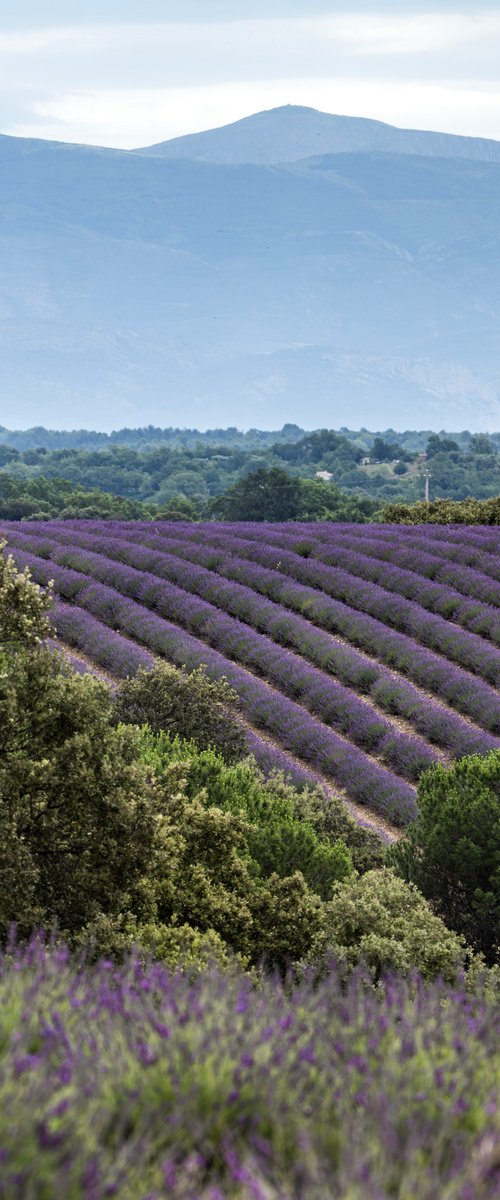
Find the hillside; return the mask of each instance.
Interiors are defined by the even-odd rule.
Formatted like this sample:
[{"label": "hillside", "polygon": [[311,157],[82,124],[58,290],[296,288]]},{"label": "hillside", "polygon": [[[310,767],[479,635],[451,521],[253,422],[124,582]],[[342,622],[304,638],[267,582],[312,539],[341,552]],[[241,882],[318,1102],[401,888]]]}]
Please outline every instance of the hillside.
[{"label": "hillside", "polygon": [[228,125],[201,133],[174,138],[136,151],[140,154],[174,158],[185,158],[208,162],[232,164],[250,163],[265,165],[294,162],[317,155],[360,152],[373,153],[382,152],[500,162],[500,142],[493,140],[460,136],[428,131],[402,129],[379,121],[324,113],[309,107],[287,105],[258,113]]},{"label": "hillside", "polygon": [[[288,421],[303,425],[306,405],[309,426],[414,427],[445,428],[497,428],[500,379],[498,336],[500,281],[500,163],[473,159],[485,150],[474,142],[467,158],[434,157],[437,142],[422,154],[359,147],[347,124],[342,152],[316,155],[288,165],[207,162],[4,137],[0,141],[0,199],[2,423],[13,427],[37,425],[42,405],[46,424],[64,428],[70,400],[72,426],[105,428],[146,423],[210,427],[235,424],[276,428]],[[272,112],[258,123],[263,151],[276,144]],[[297,153],[312,147],[302,136],[303,112],[299,110]],[[251,153],[243,137],[241,154]]]},{"label": "hillside", "polygon": [[389,838],[415,818],[417,779],[429,766],[500,748],[500,582],[498,529],[473,528],[334,525],[198,525],[79,521],[27,524],[1,523],[17,565],[29,567],[38,584],[53,580],[58,601],[53,618],[60,639],[120,678],[152,664],[155,654],[189,670],[205,664],[211,679],[226,678],[238,694],[253,753],[265,768],[284,768],[297,782],[320,781],[345,797],[359,820],[378,821]]}]

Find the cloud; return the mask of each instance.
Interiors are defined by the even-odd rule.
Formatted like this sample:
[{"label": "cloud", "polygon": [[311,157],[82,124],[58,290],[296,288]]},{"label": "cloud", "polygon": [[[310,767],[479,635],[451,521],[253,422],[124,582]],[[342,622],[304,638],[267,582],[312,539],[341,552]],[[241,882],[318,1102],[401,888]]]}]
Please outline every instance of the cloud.
[{"label": "cloud", "polygon": [[[300,17],[332,13],[339,4],[334,0],[141,0],[140,10],[141,20],[146,23],[169,22],[195,23],[246,20],[257,17]],[[82,20],[82,0],[43,0],[23,0],[22,4],[6,6],[2,18],[3,28],[31,28],[37,26],[80,25]],[[137,0],[85,0],[84,11],[86,23],[114,23],[131,22],[137,18]],[[428,12],[436,9],[442,12],[470,12],[472,0],[428,0],[404,0],[405,12]],[[351,0],[343,6],[350,12],[401,12],[402,0]],[[481,10],[498,11],[498,0],[481,0]]]},{"label": "cloud", "polygon": [[[500,138],[500,115],[498,105],[498,46],[500,14],[484,4],[474,12],[417,12],[411,4],[402,12],[386,4],[382,11],[333,10],[321,4],[315,15],[242,19],[243,5],[235,4],[232,11],[240,19],[222,20],[223,5],[216,6],[221,20],[100,23],[6,30],[0,33],[0,126],[4,132],[130,147],[232,121],[253,111],[289,102],[355,115],[370,115],[389,122]],[[209,17],[215,5],[199,3],[197,11]],[[164,4],[163,12],[179,13],[179,5]],[[304,11],[304,5],[288,5],[290,12]],[[131,6],[124,3],[121,9],[125,17]],[[104,3],[102,12],[108,14],[111,5]]]}]

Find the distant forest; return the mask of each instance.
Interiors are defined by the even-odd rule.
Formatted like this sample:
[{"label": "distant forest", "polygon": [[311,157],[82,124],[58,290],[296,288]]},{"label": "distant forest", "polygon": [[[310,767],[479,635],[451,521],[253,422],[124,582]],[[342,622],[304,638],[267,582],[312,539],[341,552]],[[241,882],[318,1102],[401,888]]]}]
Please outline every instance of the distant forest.
[{"label": "distant forest", "polygon": [[[500,434],[442,433],[419,431],[318,430],[310,433],[290,423],[278,431],[219,429],[205,431],[152,427],[119,430],[109,434],[92,431],[52,431],[39,427],[25,431],[11,431],[0,427],[0,516],[50,515],[60,510],[61,498],[53,502],[54,486],[41,481],[66,481],[71,487],[64,502],[74,516],[84,506],[84,493],[98,488],[99,498],[94,495],[96,515],[118,515],[111,498],[116,496],[127,502],[126,516],[140,516],[144,505],[153,512],[172,509],[194,519],[210,514],[208,507],[247,476],[258,471],[282,470],[293,478],[311,481],[382,506],[394,502],[411,503],[424,498],[425,471],[429,471],[431,499],[461,500],[469,496],[484,500],[500,494]],[[62,499],[60,482],[55,490]]]}]

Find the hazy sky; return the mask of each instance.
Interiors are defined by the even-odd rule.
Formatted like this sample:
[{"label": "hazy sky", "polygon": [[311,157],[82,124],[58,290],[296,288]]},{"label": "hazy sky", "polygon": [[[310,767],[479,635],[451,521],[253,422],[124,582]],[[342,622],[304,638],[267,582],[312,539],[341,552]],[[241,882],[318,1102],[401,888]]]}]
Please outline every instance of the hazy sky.
[{"label": "hazy sky", "polygon": [[0,132],[124,147],[139,146],[235,120],[250,113],[286,103],[309,105],[326,111],[381,119],[399,125],[500,138],[500,0],[408,0],[215,0],[68,0],[23,0],[17,5],[0,0]]}]

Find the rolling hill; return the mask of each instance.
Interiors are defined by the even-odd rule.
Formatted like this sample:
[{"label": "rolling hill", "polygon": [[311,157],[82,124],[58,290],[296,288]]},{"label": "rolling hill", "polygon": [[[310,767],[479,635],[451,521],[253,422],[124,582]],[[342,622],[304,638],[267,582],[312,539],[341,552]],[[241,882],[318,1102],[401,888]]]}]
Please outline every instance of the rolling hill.
[{"label": "rolling hill", "polygon": [[305,106],[286,105],[255,114],[225,126],[200,133],[174,138],[149,147],[137,149],[137,153],[172,158],[185,158],[208,162],[232,164],[250,163],[266,165],[294,162],[314,156],[344,153],[391,153],[468,159],[500,163],[500,142],[493,140],[460,136],[428,131],[402,129],[376,120],[327,114]]}]

